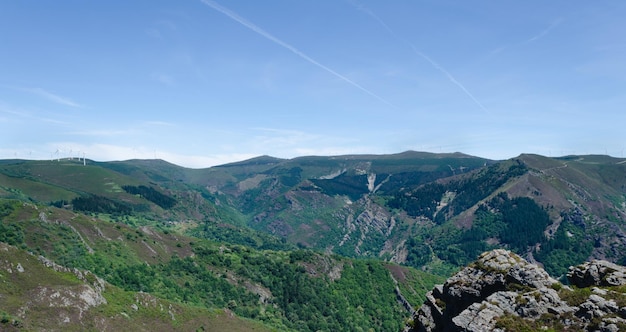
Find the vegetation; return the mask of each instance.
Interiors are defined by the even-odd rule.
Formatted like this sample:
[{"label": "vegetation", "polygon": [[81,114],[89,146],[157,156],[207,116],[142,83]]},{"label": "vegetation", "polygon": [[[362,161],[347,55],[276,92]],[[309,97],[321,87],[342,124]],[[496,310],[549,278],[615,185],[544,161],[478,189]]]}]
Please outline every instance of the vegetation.
[{"label": "vegetation", "polygon": [[158,191],[151,187],[143,186],[145,185],[135,186],[126,185],[121,187],[127,192],[134,195],[138,195],[150,201],[164,209],[169,209],[173,207],[177,203],[175,199]]},{"label": "vegetation", "polygon": [[[394,277],[404,297],[417,306],[434,283],[443,280],[430,273],[446,276],[475,259],[481,252],[502,246],[522,254],[531,252],[553,276],[563,275],[568,266],[582,262],[595,250],[618,262],[626,261],[622,245],[603,238],[615,235],[607,230],[623,226],[626,192],[625,165],[614,160],[570,158],[560,160],[529,155],[497,163],[461,155],[438,155],[409,152],[390,156],[307,157],[290,160],[263,157],[204,170],[190,170],[160,161],[133,161],[84,165],[72,161],[0,162],[0,241],[48,258],[64,266],[89,270],[114,285],[109,311],[123,301],[129,307],[136,292],[147,292],[165,302],[185,309],[226,310],[279,330],[397,330],[406,314],[396,299]],[[394,258],[420,270],[381,262]],[[15,311],[3,309],[8,323],[15,317]],[[360,258],[346,259],[333,254]]]},{"label": "vegetation", "polygon": [[419,187],[410,193],[399,192],[388,201],[388,206],[395,209],[402,209],[410,216],[416,217],[419,216],[423,216],[429,219],[433,220],[438,205],[446,191],[446,187],[444,185],[437,183],[430,183]]},{"label": "vegetation", "polygon": [[516,315],[510,314],[506,314],[498,318],[497,317],[496,327],[505,331],[532,332],[537,331],[551,331],[555,332],[564,330],[564,326],[556,315],[547,313],[537,319],[533,320],[524,319]]},{"label": "vegetation", "polygon": [[549,226],[550,220],[546,211],[529,198],[523,197],[509,198],[505,193],[501,193],[486,203],[479,206],[475,213],[475,219],[470,229],[461,229],[453,225],[445,225],[426,230],[422,234],[412,238],[407,241],[408,254],[407,263],[416,267],[427,265],[436,257],[457,266],[463,266],[475,260],[482,252],[496,248],[495,245],[486,243],[488,239],[496,239],[513,251],[522,254],[533,244],[547,242],[542,230]]},{"label": "vegetation", "polygon": [[545,271],[554,276],[562,276],[563,281],[569,266],[577,265],[588,258],[593,249],[593,244],[589,241],[585,241],[585,233],[582,227],[566,220],[561,223],[559,228],[552,238],[541,241],[540,250],[534,253],[535,257],[544,264]]},{"label": "vegetation", "polygon": [[[385,264],[377,260],[352,260],[324,255],[307,250],[284,251],[286,245],[282,244],[281,250],[258,250],[250,247],[162,233],[157,228],[146,232],[125,225],[82,217],[66,210],[48,207],[39,212],[34,206],[23,206],[15,201],[1,201],[2,221],[1,226],[15,231],[2,233],[29,250],[46,256],[65,266],[88,270],[125,292],[144,292],[178,305],[210,309],[226,308],[240,316],[256,320],[280,330],[316,331],[321,330],[341,331],[358,329],[380,331],[400,330],[407,313],[396,300],[395,285]],[[417,299],[436,282],[423,273],[401,283],[404,289],[420,290],[420,294],[413,294],[411,298]],[[109,297],[111,309],[119,305],[116,301],[129,301],[116,290],[120,296]],[[57,220],[62,217],[63,222],[46,222],[47,218]],[[265,246],[273,246],[268,237],[262,239],[269,242]],[[39,213],[46,215],[44,220]]]},{"label": "vegetation", "polygon": [[367,185],[367,174],[357,175],[349,175],[344,173],[332,179],[312,179],[312,182],[323,190],[323,192],[330,196],[339,195],[343,195],[348,196],[351,200],[356,200],[369,191]]},{"label": "vegetation", "polygon": [[522,175],[528,171],[526,166],[518,160],[504,163],[492,165],[482,170],[473,177],[452,183],[450,190],[458,193],[451,202],[443,208],[442,212],[437,215],[435,219],[436,223],[441,224],[451,217],[457,215],[463,211],[468,209],[497,190],[501,186],[510,179]]},{"label": "vegetation", "polygon": [[121,202],[115,201],[111,199],[101,196],[95,195],[88,195],[75,198],[71,201],[74,210],[79,211],[86,212],[99,213],[123,215],[132,213],[132,208],[126,204]]},{"label": "vegetation", "polygon": [[495,234],[501,242],[509,245],[511,249],[519,253],[525,252],[529,246],[541,242],[545,239],[544,232],[545,228],[550,224],[550,218],[546,211],[539,206],[532,199],[525,197],[520,197],[509,199],[505,193],[501,193],[489,202],[489,205],[500,213],[503,226],[499,232]]},{"label": "vegetation", "polygon": [[261,250],[288,250],[293,249],[296,247],[287,243],[285,239],[265,233],[259,232],[246,227],[238,227],[227,224],[217,224],[206,220],[203,225],[186,232],[190,235],[200,238],[208,239],[214,241],[242,245]]}]

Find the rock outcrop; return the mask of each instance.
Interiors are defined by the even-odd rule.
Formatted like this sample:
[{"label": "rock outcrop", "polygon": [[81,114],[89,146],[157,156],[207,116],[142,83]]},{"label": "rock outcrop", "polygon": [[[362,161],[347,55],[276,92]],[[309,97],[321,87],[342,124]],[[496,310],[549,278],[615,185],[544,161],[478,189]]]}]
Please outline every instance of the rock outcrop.
[{"label": "rock outcrop", "polygon": [[505,331],[532,330],[611,331],[626,330],[626,287],[620,287],[626,285],[626,268],[606,261],[592,261],[569,269],[568,278],[572,288],[563,285],[551,277],[541,268],[506,250],[499,249],[484,253],[474,262],[428,293],[426,301],[414,316],[412,325],[407,331],[430,331],[434,332],[463,331]]},{"label": "rock outcrop", "polygon": [[568,278],[572,284],[578,287],[603,286],[617,286],[626,285],[626,268],[616,264],[600,260],[592,260],[594,261],[584,263],[575,267],[570,267],[568,274]]}]

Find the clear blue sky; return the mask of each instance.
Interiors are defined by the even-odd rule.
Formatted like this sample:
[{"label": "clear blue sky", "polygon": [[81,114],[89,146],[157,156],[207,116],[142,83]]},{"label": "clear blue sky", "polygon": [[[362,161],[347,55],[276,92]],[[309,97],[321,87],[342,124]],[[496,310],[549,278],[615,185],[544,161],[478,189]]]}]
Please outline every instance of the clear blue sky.
[{"label": "clear blue sky", "polygon": [[141,1],[19,1],[0,1],[0,158],[48,159],[52,156],[82,155],[99,161],[157,157],[180,165],[199,168],[265,155],[287,158],[299,156],[369,153],[396,153],[408,150],[439,152],[460,152],[495,159],[511,158],[525,152],[553,156],[569,154],[606,154],[623,157],[626,144],[626,1],[561,1],[331,0],[203,1],[199,0]]}]

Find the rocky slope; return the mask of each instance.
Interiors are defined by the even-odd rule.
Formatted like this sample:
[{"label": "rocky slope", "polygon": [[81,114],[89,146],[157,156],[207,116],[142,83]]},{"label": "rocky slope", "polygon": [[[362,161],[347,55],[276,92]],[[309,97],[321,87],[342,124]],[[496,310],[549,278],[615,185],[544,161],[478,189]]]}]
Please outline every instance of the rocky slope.
[{"label": "rocky slope", "polygon": [[210,329],[228,331],[272,331],[259,323],[243,319],[228,310],[213,310],[191,306],[161,299],[148,293],[124,291],[100,278],[90,271],[62,266],[44,257],[29,253],[19,248],[0,242],[0,331],[189,331]]},{"label": "rocky slope", "polygon": [[409,331],[516,331],[527,330],[586,331],[626,331],[626,268],[606,261],[596,260],[570,268],[567,276],[571,286],[565,286],[549,276],[544,270],[509,251],[498,249],[481,254],[479,259],[448,279],[443,285],[439,285],[427,294],[427,299],[415,315]]}]

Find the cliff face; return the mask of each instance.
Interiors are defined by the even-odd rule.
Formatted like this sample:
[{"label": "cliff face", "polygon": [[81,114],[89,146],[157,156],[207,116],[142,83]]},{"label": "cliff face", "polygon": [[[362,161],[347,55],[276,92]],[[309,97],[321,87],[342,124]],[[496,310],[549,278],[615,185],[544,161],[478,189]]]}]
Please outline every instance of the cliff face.
[{"label": "cliff face", "polygon": [[568,277],[571,287],[563,285],[551,277],[541,268],[508,251],[499,249],[484,253],[474,262],[427,294],[427,300],[415,314],[412,326],[408,331],[511,331],[526,330],[615,331],[626,330],[626,268],[606,261],[592,261],[569,269]]}]

